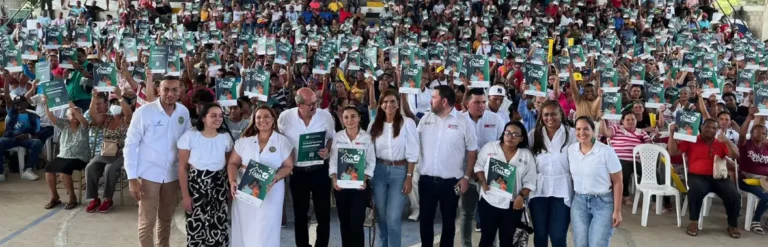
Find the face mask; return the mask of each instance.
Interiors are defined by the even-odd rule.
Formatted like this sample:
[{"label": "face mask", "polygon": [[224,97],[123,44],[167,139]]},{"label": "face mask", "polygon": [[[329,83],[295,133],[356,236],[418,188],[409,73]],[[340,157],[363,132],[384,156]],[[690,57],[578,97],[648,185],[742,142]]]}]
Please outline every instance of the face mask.
[{"label": "face mask", "polygon": [[111,105],[109,109],[109,114],[113,116],[118,115],[122,113],[122,107],[118,105]]}]

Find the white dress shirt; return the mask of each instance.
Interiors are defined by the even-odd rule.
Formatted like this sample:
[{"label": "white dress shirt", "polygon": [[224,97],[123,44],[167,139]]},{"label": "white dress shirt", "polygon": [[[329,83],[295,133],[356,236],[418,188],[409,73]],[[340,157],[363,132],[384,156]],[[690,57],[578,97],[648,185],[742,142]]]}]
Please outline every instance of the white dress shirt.
[{"label": "white dress shirt", "polygon": [[492,141],[498,140],[502,135],[504,131],[504,127],[506,124],[499,115],[486,109],[476,123],[471,117],[468,111],[460,113],[470,119],[474,127],[477,138],[477,146],[482,148],[486,144]]},{"label": "white dress shirt", "polygon": [[574,143],[568,147],[568,158],[570,169],[572,175],[575,192],[581,194],[604,194],[610,192],[612,183],[610,175],[621,171],[622,168],[617,155],[610,147],[600,142],[595,142],[591,150],[587,154],[582,154],[580,147],[580,143]]},{"label": "white dress shirt", "polygon": [[[504,97],[503,101],[499,108],[495,113],[499,115],[505,124],[509,122],[510,120],[509,113],[509,106],[512,105],[512,101],[511,101],[506,97]],[[488,107],[488,111],[492,112]]]},{"label": "white dress shirt", "polygon": [[350,140],[349,136],[347,135],[346,130],[342,130],[336,133],[331,146],[329,165],[329,175],[337,173],[338,159],[338,148],[356,148],[365,150],[366,167],[364,173],[368,176],[372,178],[373,176],[376,160],[375,148],[372,142],[371,135],[367,132],[361,129],[354,140]]},{"label": "white dress shirt", "polygon": [[[489,168],[489,159],[494,158],[498,160],[503,161],[515,167],[516,167],[515,182],[512,200],[519,194],[522,188],[529,188],[532,192],[536,190],[537,175],[535,158],[529,150],[524,148],[518,149],[514,156],[509,160],[507,160],[501,146],[501,142],[497,140],[486,144],[482,148],[479,152],[477,161],[474,167],[474,172],[485,172],[487,182],[489,182],[487,177]],[[488,193],[481,189],[480,194],[490,205],[503,209],[508,209],[510,205],[510,201]]]},{"label": "white dress shirt", "polygon": [[[413,119],[403,116],[403,122],[399,134],[395,138],[394,134],[393,123],[388,123],[384,122],[382,132],[375,140],[374,144],[376,157],[382,159],[389,161],[396,161],[405,160],[408,162],[414,163],[418,162],[419,156],[419,136],[417,130],[415,121]],[[373,121],[369,124],[368,131],[370,131],[373,124]]]},{"label": "white dress shirt", "polygon": [[[294,147],[297,153],[299,152],[299,135],[324,131],[326,132],[326,140],[332,139],[335,134],[334,128],[335,124],[332,115],[327,111],[318,109],[311,119],[309,125],[305,124],[304,120],[300,118],[299,114],[298,107],[294,107],[281,113],[278,119],[278,127],[284,136],[285,135]],[[305,167],[309,165],[298,165],[297,162],[296,167]]]},{"label": "white dress shirt", "polygon": [[459,178],[463,177],[465,173],[463,169],[467,151],[474,151],[478,150],[476,133],[472,129],[472,120],[452,108],[449,114],[442,118],[432,112],[427,113],[420,121],[417,127],[421,142],[420,162],[418,166],[418,172],[422,175],[444,178]]},{"label": "white dress shirt", "polygon": [[133,114],[131,123],[127,131],[124,150],[124,164],[128,179],[142,178],[153,182],[162,183],[178,180],[178,167],[177,142],[184,132],[190,129],[189,111],[181,103],[176,103],[173,113],[169,116],[162,107],[160,99],[137,109]]},{"label": "white dress shirt", "polygon": [[[545,130],[542,130],[544,147],[547,149],[536,155],[536,160],[538,176],[537,181],[536,190],[528,196],[529,198],[544,197],[550,197],[563,198],[566,205],[570,207],[570,202],[573,192],[573,186],[569,169],[567,150],[569,145],[577,142],[574,129],[570,127],[561,126],[555,133],[551,141],[547,136]],[[534,132],[533,130],[528,133],[530,142],[534,142]]]},{"label": "white dress shirt", "polygon": [[[735,144],[738,144],[739,139],[740,135],[737,131],[729,127],[726,132],[725,135],[725,137]],[[719,136],[722,132],[721,128],[720,130],[719,128],[717,132],[716,131],[716,136]]]},{"label": "white dress shirt", "polygon": [[422,113],[426,113],[430,108],[430,102],[432,95],[433,89],[425,88],[424,92],[420,92],[417,94],[407,94],[407,100],[410,108],[414,114]]}]

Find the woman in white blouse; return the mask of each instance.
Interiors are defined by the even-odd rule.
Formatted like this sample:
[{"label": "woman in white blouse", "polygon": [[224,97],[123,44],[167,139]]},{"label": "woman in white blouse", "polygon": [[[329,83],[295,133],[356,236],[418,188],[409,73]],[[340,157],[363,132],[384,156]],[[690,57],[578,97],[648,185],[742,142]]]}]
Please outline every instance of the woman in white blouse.
[{"label": "woman in white blouse", "polygon": [[258,162],[276,170],[272,184],[268,186],[267,195],[259,208],[241,200],[234,199],[232,207],[232,221],[230,247],[267,246],[280,246],[280,238],[285,188],[284,178],[290,175],[294,167],[293,147],[287,138],[277,131],[277,114],[267,106],[263,105],[256,108],[248,126],[243,132],[240,139],[235,142],[234,149],[229,158],[228,165],[228,174],[232,198],[235,198],[237,187],[250,161]]},{"label": "woman in white blouse", "polygon": [[595,140],[595,124],[589,117],[583,116],[576,119],[576,135],[578,142],[568,147],[568,158],[575,194],[571,207],[571,229],[576,247],[608,247],[615,227],[618,227],[622,220],[621,209],[621,203],[623,187],[622,176],[622,168],[617,155],[609,146]]},{"label": "woman in white blouse", "polygon": [[518,121],[506,123],[502,136],[498,140],[488,143],[482,147],[478,155],[478,159],[474,168],[482,188],[480,201],[477,206],[480,214],[481,230],[480,247],[493,247],[498,230],[500,246],[512,246],[515,229],[520,223],[524,210],[524,201],[531,191],[536,190],[536,160],[528,148],[528,138],[524,125]]},{"label": "woman in white blouse", "polygon": [[528,135],[528,139],[532,141],[531,152],[535,155],[538,175],[536,189],[530,196],[529,207],[534,233],[534,247],[548,247],[550,239],[553,247],[565,247],[567,234],[570,223],[570,208],[573,191],[568,163],[567,146],[576,142],[575,130],[564,123],[565,115],[558,101],[551,100],[542,103],[535,127]]},{"label": "woman in white blouse", "polygon": [[378,219],[380,246],[387,247],[401,247],[401,226],[403,209],[406,197],[411,191],[413,183],[412,179],[414,168],[419,156],[419,141],[415,121],[411,118],[404,116],[400,111],[400,106],[407,103],[398,98],[398,93],[393,90],[387,90],[381,93],[376,116],[368,129],[375,147],[376,161],[372,183],[374,201]]},{"label": "woman in white blouse", "polygon": [[[363,226],[368,199],[366,191],[366,182],[373,176],[376,159],[374,148],[370,134],[360,128],[360,112],[355,106],[348,106],[343,109],[342,120],[345,129],[336,133],[331,148],[329,167],[329,172],[335,193],[336,203],[341,230],[342,246],[365,246]],[[360,159],[361,153],[365,159]]]},{"label": "woman in white blouse", "polygon": [[217,104],[210,103],[204,106],[194,128],[183,134],[177,143],[179,159],[178,172],[183,201],[183,206],[186,212],[187,246],[227,246],[229,239],[229,214],[227,202],[228,190],[225,166],[226,160],[233,145],[233,141],[222,126],[223,118],[223,109]]}]

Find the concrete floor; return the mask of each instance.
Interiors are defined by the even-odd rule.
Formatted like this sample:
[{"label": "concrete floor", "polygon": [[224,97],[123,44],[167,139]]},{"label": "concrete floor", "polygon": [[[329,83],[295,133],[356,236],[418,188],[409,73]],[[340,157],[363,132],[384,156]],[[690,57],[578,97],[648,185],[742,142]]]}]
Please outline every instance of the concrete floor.
[{"label": "concrete floor", "polygon": [[[102,246],[138,246],[137,235],[137,208],[135,202],[126,194],[126,206],[119,206],[119,193],[116,193],[117,206],[107,214],[96,213],[90,214],[84,212],[84,205],[68,212],[61,207],[51,210],[42,209],[49,198],[44,179],[33,182],[21,180],[17,174],[8,174],[8,180],[0,183],[0,247],[75,246],[79,247]],[[658,216],[652,213],[649,217],[648,227],[640,227],[640,215],[631,215],[631,208],[626,206],[623,210],[624,223],[615,231],[610,246],[652,246],[656,247],[669,246],[681,247],[690,246],[763,246],[768,238],[748,232],[742,232],[742,238],[737,240],[729,238],[725,231],[725,216],[723,208],[719,201],[714,202],[711,216],[705,217],[705,226],[697,238],[686,236],[684,228],[676,228],[675,214]],[[404,246],[421,246],[418,234],[418,222],[403,222],[403,238]],[[174,221],[182,224],[174,224],[171,240],[172,246],[185,246],[185,234],[183,230],[183,214],[178,210]],[[282,232],[282,246],[294,246],[292,215],[289,211],[289,224]],[[331,246],[340,246],[337,216],[332,216]],[[473,233],[473,242],[476,246],[479,237],[479,233]],[[460,246],[459,241],[460,237],[457,233],[455,246]],[[440,234],[440,225],[436,224],[436,235]],[[61,197],[66,200],[65,192],[60,190]],[[682,218],[683,226],[687,225],[687,220]],[[309,231],[314,232],[314,226]]]}]

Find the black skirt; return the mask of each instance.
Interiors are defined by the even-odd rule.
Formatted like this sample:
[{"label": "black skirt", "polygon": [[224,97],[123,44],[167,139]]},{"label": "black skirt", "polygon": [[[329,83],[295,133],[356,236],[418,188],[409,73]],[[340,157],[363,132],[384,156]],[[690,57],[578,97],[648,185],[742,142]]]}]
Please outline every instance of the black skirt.
[{"label": "black skirt", "polygon": [[56,157],[47,165],[45,169],[47,173],[61,173],[65,174],[70,175],[76,170],[81,171],[87,166],[87,162],[77,159],[71,159]]}]

